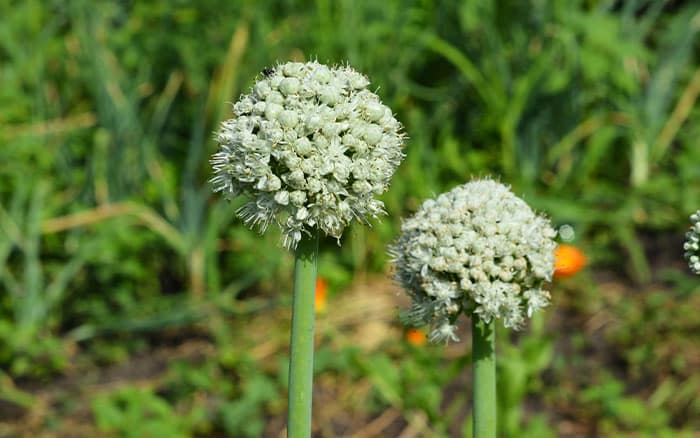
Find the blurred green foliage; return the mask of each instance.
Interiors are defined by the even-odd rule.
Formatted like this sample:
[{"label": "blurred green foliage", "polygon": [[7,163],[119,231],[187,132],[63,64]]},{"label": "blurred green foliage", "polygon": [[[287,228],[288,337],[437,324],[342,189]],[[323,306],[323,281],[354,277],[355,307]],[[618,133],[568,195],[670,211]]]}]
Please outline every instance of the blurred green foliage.
[{"label": "blurred green foliage", "polygon": [[[502,431],[506,436],[586,433],[621,436],[678,436],[700,428],[697,330],[698,282],[685,274],[680,247],[688,213],[700,207],[700,45],[700,7],[693,1],[528,0],[431,1],[279,0],[117,2],[0,0],[0,305],[0,402],[29,411],[41,397],[37,386],[116,364],[190,338],[207,339],[214,347],[203,362],[174,361],[154,387],[127,386],[90,397],[89,422],[101,432],[125,436],[185,436],[218,433],[254,437],[272,433],[284,411],[286,318],[291,262],[273,231],[260,237],[235,220],[238,202],[228,203],[210,194],[208,158],[216,148],[211,135],[237,98],[266,66],[295,58],[349,64],[368,75],[386,104],[392,107],[408,133],[407,156],[384,199],[389,215],[369,228],[351,227],[339,249],[333,240],[323,243],[320,270],[336,292],[367,275],[386,272],[385,245],[396,236],[401,217],[415,210],[421,201],[478,175],[496,174],[557,224],[572,224],[595,269],[585,277],[554,286],[554,308],[526,334],[508,342],[503,332],[500,364]],[[468,343],[459,344],[465,353],[447,355],[441,346],[419,347],[388,341],[379,348],[358,351],[352,339],[319,344],[317,369],[353,408],[355,423],[318,425],[321,436],[354,432],[364,421],[373,424],[395,411],[401,415],[383,429],[410,427],[435,437],[468,433]],[[42,411],[34,428],[65,432],[70,403]],[[245,338],[249,332],[262,332],[277,350],[265,360]]]},{"label": "blurred green foliage", "polygon": [[[190,418],[183,418],[177,415],[167,401],[150,391],[133,387],[124,387],[113,393],[100,395],[91,402],[97,427],[101,432],[114,434],[124,437],[159,437],[163,436],[176,437],[189,437],[193,431],[191,423],[197,420]],[[188,416],[197,416],[198,411],[191,411]]]}]

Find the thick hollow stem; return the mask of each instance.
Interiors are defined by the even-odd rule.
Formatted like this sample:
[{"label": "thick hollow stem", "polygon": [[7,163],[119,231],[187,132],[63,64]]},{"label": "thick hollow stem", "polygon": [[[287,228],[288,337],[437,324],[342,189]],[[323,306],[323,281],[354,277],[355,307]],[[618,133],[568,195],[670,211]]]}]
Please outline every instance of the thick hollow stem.
[{"label": "thick hollow stem", "polygon": [[289,372],[288,415],[288,438],[307,438],[311,436],[311,418],[313,367],[314,317],[315,291],[316,281],[318,246],[318,234],[301,239],[297,247],[295,255],[294,289],[293,296],[291,342],[291,356]]},{"label": "thick hollow stem", "polygon": [[473,438],[495,438],[497,430],[496,378],[495,333],[494,322],[486,323],[480,320],[476,315],[472,315],[473,376],[473,407]]}]

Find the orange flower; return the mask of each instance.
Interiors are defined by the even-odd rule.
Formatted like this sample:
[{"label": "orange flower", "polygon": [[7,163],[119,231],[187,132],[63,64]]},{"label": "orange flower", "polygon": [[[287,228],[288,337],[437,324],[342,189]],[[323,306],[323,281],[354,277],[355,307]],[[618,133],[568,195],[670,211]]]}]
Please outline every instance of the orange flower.
[{"label": "orange flower", "polygon": [[586,265],[587,261],[583,252],[575,246],[565,244],[561,244],[556,249],[554,253],[555,254],[554,275],[555,278],[563,278],[571,276],[577,273]]},{"label": "orange flower", "polygon": [[321,277],[317,277],[316,281],[315,304],[315,313],[325,313],[327,306],[327,290],[328,286],[326,280]]},{"label": "orange flower", "polygon": [[404,335],[406,340],[411,344],[415,346],[423,346],[426,342],[426,336],[424,332],[414,329],[408,329]]}]

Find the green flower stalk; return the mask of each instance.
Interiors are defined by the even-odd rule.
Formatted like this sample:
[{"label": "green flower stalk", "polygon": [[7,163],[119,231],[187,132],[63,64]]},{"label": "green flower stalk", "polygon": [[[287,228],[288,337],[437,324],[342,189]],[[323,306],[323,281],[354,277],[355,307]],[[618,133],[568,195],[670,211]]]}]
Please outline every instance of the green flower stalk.
[{"label": "green flower stalk", "polygon": [[404,323],[413,326],[431,325],[432,330],[430,338],[433,342],[457,341],[456,321],[462,313],[472,318],[473,367],[474,375],[474,437],[496,437],[495,328],[493,322],[499,318],[507,328],[519,329],[524,325],[525,319],[549,304],[550,294],[541,288],[545,282],[551,280],[554,268],[555,232],[547,219],[534,213],[526,203],[517,197],[504,185],[489,179],[471,181],[424,203],[416,214],[403,222],[400,236],[389,249],[395,268],[395,277],[412,299],[412,305],[400,315]]},{"label": "green flower stalk", "polygon": [[686,241],[684,244],[684,256],[688,263],[691,271],[695,274],[700,275],[700,210],[699,210],[690,216],[691,224],[690,230],[686,234]]},{"label": "green flower stalk", "polygon": [[318,235],[308,238],[303,238],[296,250],[292,322],[290,346],[291,355],[290,360],[288,402],[289,409],[288,422],[288,436],[298,436],[303,437],[310,436],[311,424],[313,367],[314,311],[318,246]]},{"label": "green flower stalk", "polygon": [[247,223],[264,232],[271,223],[281,228],[283,246],[296,251],[291,344],[288,433],[289,438],[310,437],[313,357],[313,310],[319,233],[340,239],[345,228],[353,221],[364,223],[385,213],[382,202],[374,198],[386,191],[391,178],[403,158],[402,146],[404,139],[401,126],[389,108],[381,103],[379,97],[368,89],[370,82],[365,76],[346,66],[330,67],[314,62],[289,62],[266,70],[248,94],[242,96],[233,106],[234,118],[224,122],[216,137],[220,149],[211,159],[214,175],[211,181],[215,190],[230,199],[242,194],[248,197],[248,202],[238,210],[238,215]]}]

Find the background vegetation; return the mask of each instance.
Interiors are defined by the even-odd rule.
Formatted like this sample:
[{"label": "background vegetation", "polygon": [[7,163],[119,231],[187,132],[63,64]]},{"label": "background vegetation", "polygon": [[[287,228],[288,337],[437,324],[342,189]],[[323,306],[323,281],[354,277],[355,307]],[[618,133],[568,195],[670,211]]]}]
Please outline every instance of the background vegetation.
[{"label": "background vegetation", "polygon": [[368,75],[408,132],[407,156],[384,199],[390,215],[370,228],[355,227],[344,235],[342,249],[331,239],[323,244],[319,273],[330,283],[327,310],[318,316],[314,427],[319,436],[458,436],[469,433],[470,349],[468,332],[461,333],[462,342],[446,347],[407,342],[396,316],[404,300],[389,279],[385,246],[396,236],[401,216],[412,213],[422,200],[479,175],[497,175],[557,225],[570,224],[592,265],[586,272],[552,285],[553,305],[522,334],[499,333],[500,402],[504,436],[694,436],[700,428],[700,344],[700,279],[691,277],[681,257],[688,215],[700,207],[700,43],[700,5],[695,1],[497,0],[454,2],[427,0],[356,0],[116,1],[0,0],[0,415],[0,436],[280,436],[284,429],[291,255],[279,249],[275,231],[262,237],[244,227],[233,215],[238,203],[228,204],[210,193],[208,157],[216,150],[212,133],[263,68],[291,59],[350,64]]}]

